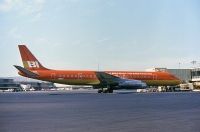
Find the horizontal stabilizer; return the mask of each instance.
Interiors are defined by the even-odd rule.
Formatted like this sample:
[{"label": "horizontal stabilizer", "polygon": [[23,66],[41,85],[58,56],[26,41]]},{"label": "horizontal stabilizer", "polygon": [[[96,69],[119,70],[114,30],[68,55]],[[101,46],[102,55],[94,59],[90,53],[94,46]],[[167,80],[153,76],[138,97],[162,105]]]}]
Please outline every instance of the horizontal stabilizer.
[{"label": "horizontal stabilizer", "polygon": [[20,71],[20,72],[24,74],[28,77],[34,78],[39,76],[39,75],[28,70],[20,66],[14,65],[14,67]]}]

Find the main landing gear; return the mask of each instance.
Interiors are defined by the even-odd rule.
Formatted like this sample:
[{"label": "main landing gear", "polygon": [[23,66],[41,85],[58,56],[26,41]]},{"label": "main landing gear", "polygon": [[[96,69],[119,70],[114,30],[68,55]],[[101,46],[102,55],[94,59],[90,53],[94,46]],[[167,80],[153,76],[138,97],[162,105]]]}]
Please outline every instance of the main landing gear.
[{"label": "main landing gear", "polygon": [[109,88],[101,88],[103,89],[99,89],[98,92],[99,93],[113,93],[113,89]]}]

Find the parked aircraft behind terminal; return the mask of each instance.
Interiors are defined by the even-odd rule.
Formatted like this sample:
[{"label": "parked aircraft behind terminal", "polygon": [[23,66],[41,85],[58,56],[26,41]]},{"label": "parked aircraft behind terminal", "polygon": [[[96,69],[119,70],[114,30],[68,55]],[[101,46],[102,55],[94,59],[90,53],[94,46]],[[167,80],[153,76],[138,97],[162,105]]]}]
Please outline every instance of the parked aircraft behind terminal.
[{"label": "parked aircraft behind terminal", "polygon": [[178,78],[171,74],[167,72],[146,72],[124,71],[95,71],[73,70],[54,70],[45,68],[36,58],[29,50],[25,45],[18,45],[19,48],[22,60],[24,67],[13,65],[19,70],[18,74],[30,78],[57,83],[72,85],[92,85],[94,89],[99,89],[98,92],[101,93],[101,92],[108,93],[106,92],[112,93],[114,89],[115,90],[120,89],[138,89],[145,88],[148,86],[173,86],[177,85],[181,82]]}]

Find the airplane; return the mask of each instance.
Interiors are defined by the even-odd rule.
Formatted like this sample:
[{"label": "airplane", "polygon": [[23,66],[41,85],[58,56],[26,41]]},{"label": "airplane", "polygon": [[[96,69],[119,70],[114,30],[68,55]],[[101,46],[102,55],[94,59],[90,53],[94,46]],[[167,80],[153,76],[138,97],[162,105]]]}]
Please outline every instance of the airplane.
[{"label": "airplane", "polygon": [[89,85],[93,86],[94,89],[98,89],[98,93],[113,93],[113,90],[124,89],[143,89],[147,87],[148,86],[174,86],[180,84],[180,80],[176,77],[170,73],[161,71],[154,72],[124,71],[96,71],[74,70],[56,70],[45,68],[31,52],[26,46],[27,45],[18,45],[23,64],[24,67],[18,66],[19,65],[14,65],[14,67],[18,70],[18,74],[25,77],[56,83],[72,85]]}]

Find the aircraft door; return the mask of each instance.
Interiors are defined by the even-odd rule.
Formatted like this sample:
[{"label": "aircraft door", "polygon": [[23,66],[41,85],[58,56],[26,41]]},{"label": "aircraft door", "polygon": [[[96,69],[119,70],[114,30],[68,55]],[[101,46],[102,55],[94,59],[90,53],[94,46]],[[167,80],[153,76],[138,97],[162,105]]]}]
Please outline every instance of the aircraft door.
[{"label": "aircraft door", "polygon": [[78,79],[82,79],[83,77],[82,73],[78,73]]},{"label": "aircraft door", "polygon": [[56,79],[56,74],[55,73],[51,73],[51,79]]},{"label": "aircraft door", "polygon": [[153,75],[153,80],[157,80],[157,75]]}]

